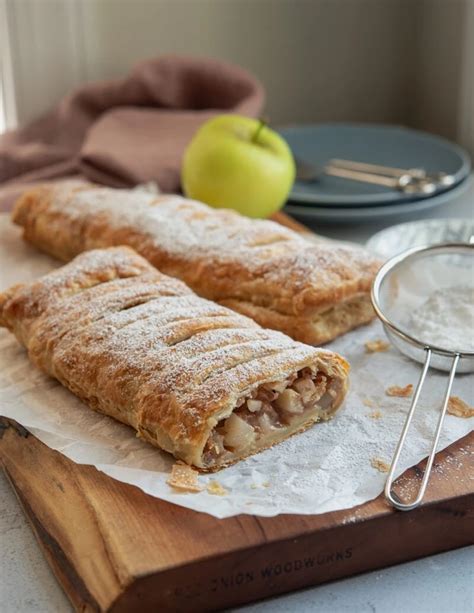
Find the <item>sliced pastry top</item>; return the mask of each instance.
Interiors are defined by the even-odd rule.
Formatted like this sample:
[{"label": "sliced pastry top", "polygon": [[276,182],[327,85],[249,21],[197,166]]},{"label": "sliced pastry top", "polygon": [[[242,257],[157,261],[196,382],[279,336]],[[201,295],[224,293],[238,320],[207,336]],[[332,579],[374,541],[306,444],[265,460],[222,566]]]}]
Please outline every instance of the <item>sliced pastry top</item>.
[{"label": "sliced pastry top", "polygon": [[134,427],[143,438],[191,464],[207,469],[215,469],[269,446],[321,419],[328,419],[341,403],[345,392],[348,364],[334,353],[301,344],[280,333],[260,328],[255,322],[222,306],[198,297],[182,282],[161,273],[128,247],[88,251],[68,264],[32,283],[14,286],[0,295],[0,324],[10,329],[27,349],[32,362],[48,374],[56,378],[93,408]]},{"label": "sliced pastry top", "polygon": [[119,190],[76,182],[64,182],[30,190],[17,202],[13,219],[25,228],[25,238],[66,261],[86,249],[121,244],[130,245],[166,274],[180,278],[201,295],[216,300],[241,300],[286,315],[306,315],[322,312],[342,301],[368,293],[379,262],[363,248],[340,246],[328,242],[314,243],[299,234],[272,221],[249,219],[229,210],[217,210],[200,203],[175,195],[158,196],[134,190]]}]

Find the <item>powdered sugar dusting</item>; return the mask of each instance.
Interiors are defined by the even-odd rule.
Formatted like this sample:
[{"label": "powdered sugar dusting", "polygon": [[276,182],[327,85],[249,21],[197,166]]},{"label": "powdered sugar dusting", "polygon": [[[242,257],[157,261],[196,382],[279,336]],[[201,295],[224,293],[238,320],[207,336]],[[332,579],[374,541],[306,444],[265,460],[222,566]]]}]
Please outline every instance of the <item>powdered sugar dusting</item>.
[{"label": "powdered sugar dusting", "polygon": [[412,334],[422,342],[453,351],[474,351],[474,287],[462,286],[455,286],[436,290],[417,308],[412,313],[409,320],[408,327]]},{"label": "powdered sugar dusting", "polygon": [[[309,364],[317,365],[321,351],[298,343],[278,332],[262,329],[251,320],[228,309],[194,295],[180,282],[161,274],[127,248],[114,248],[107,250],[86,252],[67,266],[48,275],[43,286],[40,279],[31,288],[32,301],[36,300],[35,313],[37,319],[27,340],[30,353],[49,372],[65,382],[81,396],[88,398],[99,396],[110,380],[119,380],[123,395],[114,392],[115,410],[125,409],[144,394],[162,399],[156,408],[167,405],[167,398],[175,398],[179,404],[179,421],[182,436],[187,436],[190,430],[205,424],[216,403],[228,402],[231,409],[238,396],[265,381],[282,379]],[[28,294],[28,287],[24,287],[22,295]],[[8,317],[9,303],[5,310]]]},{"label": "powdered sugar dusting", "polygon": [[[331,292],[344,284],[347,294],[360,292],[359,281],[368,287],[377,267],[374,257],[363,249],[322,244],[316,245],[299,234],[271,221],[249,219],[229,210],[215,210],[201,203],[173,195],[159,196],[137,191],[93,188],[74,191],[66,182],[57,187],[50,206],[61,215],[78,222],[99,214],[105,219],[109,228],[114,231],[132,228],[147,236],[148,240],[163,257],[154,262],[163,272],[174,273],[176,263],[186,262],[225,269],[229,264],[233,265],[232,275],[238,280],[245,280],[257,276],[276,285],[284,285],[290,295],[310,289],[324,294],[330,286]],[[88,238],[88,246],[100,246],[100,237]],[[190,273],[182,268],[177,275],[190,282]],[[255,293],[264,292],[264,287],[257,285],[251,289]],[[139,251],[141,245],[134,245]]]},{"label": "powdered sugar dusting", "polygon": [[[84,407],[83,403],[56,382],[35,369],[11,334],[0,329],[0,392],[2,399],[1,413],[21,423],[43,442],[76,462],[92,465],[114,478],[135,485],[151,495],[173,503],[218,517],[227,517],[244,513],[269,517],[281,513],[314,514],[354,507],[374,498],[382,492],[387,475],[371,468],[370,459],[376,457],[391,460],[411,399],[385,396],[385,389],[394,382],[393,372],[399,381],[416,381],[421,367],[391,348],[387,351],[368,354],[363,343],[383,336],[382,326],[375,322],[341,337],[329,347],[345,356],[351,363],[351,387],[344,407],[331,422],[323,423],[264,452],[219,472],[218,480],[229,493],[225,496],[212,496],[205,490],[198,493],[174,493],[167,484],[173,459],[135,437],[129,428]],[[30,281],[58,264],[21,242],[19,229],[0,217],[0,262],[11,262],[15,265],[0,266],[0,289],[19,281]],[[446,375],[433,370],[414,417],[403,456],[401,470],[423,459],[429,451],[446,383]],[[466,439],[456,452],[434,466],[435,474],[450,482],[446,492],[469,492],[473,484],[472,463],[473,449]],[[448,415],[443,426],[439,448],[443,448],[472,431],[474,418],[462,419]],[[474,405],[472,376],[456,377],[453,394]],[[364,520],[366,507],[359,507],[344,515],[345,524]],[[406,485],[406,499],[410,500],[420,484],[411,478]],[[239,329],[242,342],[257,330]],[[197,336],[185,341],[191,356]],[[204,486],[215,477],[201,476],[200,481]],[[369,416],[375,409],[382,414],[378,420]],[[234,334],[234,331],[220,330],[219,335]],[[372,401],[370,408],[362,401],[368,398]]]}]

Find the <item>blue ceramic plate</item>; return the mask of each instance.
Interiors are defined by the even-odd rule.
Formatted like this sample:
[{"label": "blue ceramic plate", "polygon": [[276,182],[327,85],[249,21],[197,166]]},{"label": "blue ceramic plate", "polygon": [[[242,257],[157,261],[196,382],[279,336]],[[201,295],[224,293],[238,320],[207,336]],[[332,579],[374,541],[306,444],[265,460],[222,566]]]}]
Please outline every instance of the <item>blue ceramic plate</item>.
[{"label": "blue ceramic plate", "polygon": [[[458,184],[470,173],[470,160],[468,154],[460,147],[440,137],[403,127],[371,124],[353,124],[330,123],[289,127],[279,130],[280,134],[285,138],[296,156],[318,167],[324,166],[332,157],[404,168],[422,167],[427,171],[442,171],[454,175]],[[384,187],[342,179],[337,177],[323,176],[320,181],[311,183],[296,181],[288,199],[294,202],[347,207],[389,204],[413,201],[413,195],[406,195],[401,192]],[[422,200],[432,200],[437,195]]]},{"label": "blue ceramic plate", "polygon": [[309,221],[322,221],[334,223],[341,223],[375,221],[384,218],[398,218],[410,215],[453,202],[467,192],[472,186],[473,178],[470,176],[453,188],[431,197],[409,202],[404,202],[366,206],[349,206],[345,207],[328,205],[312,205],[288,202],[283,210],[291,216]]}]

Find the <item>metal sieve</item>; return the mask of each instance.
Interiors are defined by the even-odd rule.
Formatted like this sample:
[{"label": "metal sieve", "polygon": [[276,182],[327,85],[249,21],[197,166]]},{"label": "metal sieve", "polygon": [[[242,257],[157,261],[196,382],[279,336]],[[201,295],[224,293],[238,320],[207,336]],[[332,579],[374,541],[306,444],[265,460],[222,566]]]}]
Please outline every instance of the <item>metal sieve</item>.
[{"label": "metal sieve", "polygon": [[[456,372],[466,373],[474,371],[474,352],[469,342],[473,332],[472,328],[466,331],[466,347],[436,346],[431,339],[418,337],[410,327],[410,314],[426,300],[432,291],[439,289],[449,289],[458,286],[474,287],[474,244],[470,243],[447,243],[410,249],[388,260],[379,271],[373,284],[371,297],[376,314],[382,322],[387,336],[397,349],[411,358],[423,364],[423,366],[391,465],[387,478],[385,489],[385,497],[398,510],[412,510],[420,504],[425,493],[444,420],[452,387]],[[449,372],[447,383],[430,452],[420,487],[415,499],[409,503],[402,502],[392,489],[393,483],[399,460],[428,371],[430,367]]]}]

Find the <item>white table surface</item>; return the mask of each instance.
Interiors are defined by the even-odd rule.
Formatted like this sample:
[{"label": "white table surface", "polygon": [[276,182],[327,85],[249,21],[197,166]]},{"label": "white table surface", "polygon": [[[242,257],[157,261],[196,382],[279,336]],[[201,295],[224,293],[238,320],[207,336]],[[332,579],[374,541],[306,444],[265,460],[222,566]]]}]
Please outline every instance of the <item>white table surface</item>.
[{"label": "white table surface", "polygon": [[[303,612],[336,613],[474,613],[474,547],[468,547],[370,573],[297,592],[241,608],[247,612],[275,613],[291,611]],[[15,496],[4,475],[0,471],[0,613],[66,613],[73,610],[44,559]],[[314,231],[335,238],[364,243],[376,231],[397,222],[392,221],[345,225],[325,224],[312,224]],[[416,218],[474,217],[474,188],[457,201],[417,216]]]}]

